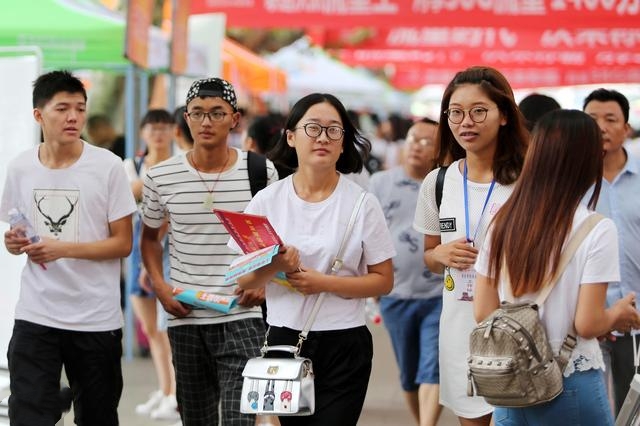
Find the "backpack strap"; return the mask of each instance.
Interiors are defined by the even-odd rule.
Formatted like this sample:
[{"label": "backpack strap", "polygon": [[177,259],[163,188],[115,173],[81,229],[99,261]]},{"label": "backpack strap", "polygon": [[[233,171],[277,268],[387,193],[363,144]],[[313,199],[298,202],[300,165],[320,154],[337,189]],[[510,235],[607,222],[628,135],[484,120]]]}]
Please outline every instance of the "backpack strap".
[{"label": "backpack strap", "polygon": [[448,166],[443,166],[439,168],[436,180],[435,194],[436,196],[436,204],[439,212],[442,200],[445,177]]},{"label": "backpack strap", "polygon": [[558,267],[552,278],[543,288],[534,302],[539,306],[543,304],[559,278],[560,277],[575,254],[577,250],[586,237],[591,231],[605,216],[597,213],[591,215],[586,219],[581,224],[569,240],[561,256]]},{"label": "backpack strap", "polygon": [[[570,238],[566,246],[561,255],[557,269],[550,280],[545,284],[534,302],[538,307],[543,304],[555,285],[558,279],[564,271],[579,247],[589,233],[605,216],[598,213],[594,213],[589,216],[583,221],[575,232]],[[508,274],[505,277],[504,295],[507,302],[514,303],[514,298]],[[503,258],[503,270],[506,270],[506,263]]]},{"label": "backpack strap", "polygon": [[133,161],[135,169],[137,175],[140,176],[140,174],[141,168],[144,162],[145,156],[145,154],[139,154],[134,157]]},{"label": "backpack strap", "polygon": [[247,163],[250,188],[253,197],[259,191],[263,189],[267,186],[268,179],[267,172],[266,157],[248,150],[247,155]]},{"label": "backpack strap", "polygon": [[[539,307],[544,303],[555,285],[558,279],[564,271],[579,247],[589,233],[604,217],[602,214],[596,213],[587,217],[570,238],[566,246],[561,255],[558,267],[550,281],[543,287],[534,303]],[[559,366],[561,371],[563,371],[571,356],[571,354],[577,343],[576,333],[573,325],[571,325],[569,331],[562,344],[559,353],[555,358]],[[508,302],[513,303],[514,298],[509,280],[507,275],[504,288],[505,298]],[[506,266],[504,262],[502,266]]]}]

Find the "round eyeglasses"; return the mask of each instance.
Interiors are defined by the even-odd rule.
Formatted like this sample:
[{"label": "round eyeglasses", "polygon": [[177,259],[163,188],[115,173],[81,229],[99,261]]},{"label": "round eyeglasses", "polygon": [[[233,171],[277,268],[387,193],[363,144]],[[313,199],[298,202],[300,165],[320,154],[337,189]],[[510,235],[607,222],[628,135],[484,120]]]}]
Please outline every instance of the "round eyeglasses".
[{"label": "round eyeglasses", "polygon": [[459,124],[463,122],[466,113],[468,113],[471,120],[475,123],[481,123],[485,121],[487,117],[487,112],[491,109],[483,107],[475,107],[468,110],[466,110],[459,108],[450,108],[444,112],[450,122],[454,124]]},{"label": "round eyeglasses", "polygon": [[314,138],[319,137],[324,130],[328,138],[333,141],[337,141],[341,139],[345,133],[344,129],[338,126],[322,126],[318,124],[314,123],[308,123],[302,126],[297,127],[293,130],[303,128],[307,136]]},{"label": "round eyeglasses", "polygon": [[186,114],[192,120],[198,122],[204,121],[204,118],[207,117],[213,122],[218,122],[223,121],[225,117],[229,113],[221,111],[212,111],[208,112],[202,111],[195,111]]}]

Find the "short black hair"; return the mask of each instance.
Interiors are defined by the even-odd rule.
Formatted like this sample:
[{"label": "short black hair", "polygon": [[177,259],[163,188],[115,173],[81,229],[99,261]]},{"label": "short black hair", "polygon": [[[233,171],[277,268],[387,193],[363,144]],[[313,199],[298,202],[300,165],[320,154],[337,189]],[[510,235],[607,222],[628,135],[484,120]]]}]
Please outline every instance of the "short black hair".
[{"label": "short black hair", "polygon": [[341,119],[344,130],[343,143],[343,150],[336,164],[336,169],[343,174],[354,173],[359,173],[368,157],[371,150],[371,143],[356,127],[349,117],[346,109],[339,99],[333,95],[325,93],[313,93],[298,100],[291,109],[285,124],[284,129],[273,150],[267,154],[268,158],[277,163],[293,169],[297,169],[298,161],[295,149],[289,146],[287,142],[287,131],[294,131],[301,119],[312,106],[325,102],[333,106],[337,111]]},{"label": "short black hair", "polygon": [[148,124],[160,123],[169,124],[174,124],[174,118],[170,112],[164,109],[152,109],[148,110],[141,120],[140,125],[141,128]]},{"label": "short black hair", "polygon": [[113,127],[111,120],[106,114],[95,114],[88,117],[87,122],[87,129],[91,129],[103,126],[108,126]]},{"label": "short black hair", "polygon": [[270,151],[276,144],[282,132],[284,124],[284,118],[281,114],[275,113],[268,113],[270,114],[255,117],[249,125],[247,129],[247,136],[252,138],[255,142],[259,153],[264,154]]},{"label": "short black hair", "polygon": [[428,124],[438,126],[439,124],[439,122],[428,117],[422,117],[413,122],[413,124],[420,123]]},{"label": "short black hair", "polygon": [[64,70],[57,70],[39,76],[33,83],[33,93],[32,100],[33,108],[41,108],[49,102],[56,94],[61,92],[76,93],[81,93],[86,103],[87,97],[86,91],[82,82],[76,77],[68,71]]},{"label": "short black hair", "polygon": [[518,106],[525,119],[525,125],[530,132],[538,120],[548,112],[556,110],[561,108],[560,104],[553,98],[549,96],[537,93],[531,93],[520,101]]},{"label": "short black hair", "polygon": [[181,132],[191,145],[193,145],[194,141],[189,127],[187,122],[185,118],[185,114],[187,110],[185,104],[176,108],[173,115],[174,121]]},{"label": "short black hair", "polygon": [[612,101],[617,102],[620,106],[624,115],[625,123],[628,123],[629,117],[629,113],[630,107],[628,99],[621,93],[615,90],[610,90],[602,88],[599,88],[590,93],[585,99],[583,105],[583,110],[586,109],[587,104],[592,101],[605,102]]}]

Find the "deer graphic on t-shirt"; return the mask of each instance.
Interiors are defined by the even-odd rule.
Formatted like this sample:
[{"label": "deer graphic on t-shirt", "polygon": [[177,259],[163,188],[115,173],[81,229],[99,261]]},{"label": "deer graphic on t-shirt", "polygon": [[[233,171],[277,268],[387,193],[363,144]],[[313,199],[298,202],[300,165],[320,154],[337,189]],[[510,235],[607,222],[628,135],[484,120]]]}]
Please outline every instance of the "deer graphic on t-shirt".
[{"label": "deer graphic on t-shirt", "polygon": [[42,210],[41,205],[42,201],[45,200],[46,196],[43,196],[38,200],[34,194],[34,200],[36,204],[38,211],[43,215],[45,219],[44,223],[55,236],[58,236],[62,231],[63,226],[67,223],[67,220],[71,215],[79,199],[76,199],[74,203],[68,197],[64,197],[68,202],[70,207],[68,212],[64,214],[57,220],[53,220],[53,218]]}]

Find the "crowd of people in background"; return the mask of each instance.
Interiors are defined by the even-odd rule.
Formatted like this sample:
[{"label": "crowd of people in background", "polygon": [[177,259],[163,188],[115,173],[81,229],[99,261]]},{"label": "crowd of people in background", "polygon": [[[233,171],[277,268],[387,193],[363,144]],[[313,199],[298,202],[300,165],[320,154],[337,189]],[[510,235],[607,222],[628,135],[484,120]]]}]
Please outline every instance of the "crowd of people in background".
[{"label": "crowd of people in background", "polygon": [[[365,299],[375,299],[391,341],[408,410],[419,426],[436,426],[443,406],[455,413],[461,425],[614,425],[635,374],[633,330],[640,327],[635,295],[640,277],[640,177],[639,142],[633,140],[628,99],[618,91],[599,88],[585,98],[582,111],[566,110],[552,97],[534,92],[517,103],[508,80],[495,68],[473,67],[458,72],[444,90],[438,117],[379,116],[368,111],[350,111],[333,94],[315,93],[301,98],[289,111],[251,115],[239,106],[232,83],[216,77],[196,80],[175,112],[152,108],[141,118],[135,158],[125,158],[125,141],[105,114],[87,115],[87,93],[78,78],[63,70],[44,74],[33,84],[34,116],[42,130],[43,142],[11,162],[0,204],[0,220],[8,221],[11,208],[21,208],[32,220],[42,239],[34,243],[14,228],[3,235],[8,253],[27,256],[8,356],[11,385],[9,413],[13,425],[53,424],[61,414],[57,395],[63,366],[70,382],[76,421],[96,425],[118,425],[117,409],[123,386],[121,367],[121,293],[127,298],[147,339],[159,387],[135,408],[138,414],[187,426],[224,425],[356,425],[361,413],[371,372],[374,346],[365,322]],[[467,391],[468,337],[472,329],[498,306],[507,285],[519,300],[534,300],[542,277],[552,275],[565,240],[594,210],[606,216],[588,235],[573,264],[560,277],[541,315],[553,348],[570,327],[575,327],[579,342],[564,372],[564,393],[548,403],[524,408],[497,408]],[[306,417],[258,417],[240,412],[243,367],[248,359],[259,355],[264,341],[271,345],[293,345],[319,294],[326,296],[301,352],[314,362],[317,411]],[[227,285],[222,278],[240,251],[211,209],[215,208],[267,216],[284,243],[271,263]],[[173,299],[175,287],[238,297],[238,306],[228,313],[198,309]],[[354,204],[363,191],[367,191],[337,275],[328,273]],[[266,172],[257,189],[248,154],[257,155]],[[277,273],[284,273],[293,291],[274,282]],[[131,269],[121,276],[121,259],[131,255]]]}]

